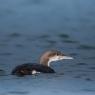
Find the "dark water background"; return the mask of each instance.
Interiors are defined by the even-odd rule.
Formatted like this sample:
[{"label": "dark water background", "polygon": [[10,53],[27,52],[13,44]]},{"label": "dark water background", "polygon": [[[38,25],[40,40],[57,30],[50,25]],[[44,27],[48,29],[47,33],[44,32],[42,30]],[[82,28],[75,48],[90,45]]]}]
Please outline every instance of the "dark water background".
[{"label": "dark water background", "polygon": [[[35,95],[39,95],[40,92],[41,94],[42,95],[46,95],[50,94],[59,95],[65,94],[63,95],[95,95],[95,0],[0,0],[0,70],[0,95],[31,95],[31,93]],[[53,75],[49,75],[41,74],[37,76],[27,76],[23,78],[19,78],[10,75],[11,70],[17,65],[20,64],[27,62],[38,62],[38,60],[43,51],[47,50],[51,50],[49,49],[56,49],[74,57],[74,60],[67,60],[59,62],[52,64],[52,68],[54,68],[57,72],[57,73]]]}]

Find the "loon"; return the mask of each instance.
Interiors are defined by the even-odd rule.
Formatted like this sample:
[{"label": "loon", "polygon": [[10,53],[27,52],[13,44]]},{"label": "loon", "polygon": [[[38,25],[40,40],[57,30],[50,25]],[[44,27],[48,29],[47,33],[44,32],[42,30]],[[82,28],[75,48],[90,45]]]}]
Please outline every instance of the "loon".
[{"label": "loon", "polygon": [[52,62],[61,60],[66,59],[73,59],[73,58],[69,56],[65,56],[62,52],[55,50],[48,50],[50,51],[46,51],[45,54],[44,52],[40,58],[40,60],[39,64],[35,64],[27,63],[16,66],[13,70],[11,74],[13,75],[22,76],[27,75],[31,75],[39,73],[55,73],[55,71],[50,67],[50,63]]}]

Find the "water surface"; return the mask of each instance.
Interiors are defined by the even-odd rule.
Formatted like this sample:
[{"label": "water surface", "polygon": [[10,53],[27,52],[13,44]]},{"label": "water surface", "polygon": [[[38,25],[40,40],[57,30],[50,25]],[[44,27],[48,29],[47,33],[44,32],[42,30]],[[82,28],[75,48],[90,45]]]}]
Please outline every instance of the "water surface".
[{"label": "water surface", "polygon": [[[15,0],[17,1],[9,0],[0,0],[0,95],[32,95],[30,94],[39,95],[40,92],[41,94],[42,95],[63,95],[61,94],[68,95],[95,95],[95,5],[95,1],[93,0],[58,0]],[[14,67],[20,64],[28,62],[38,62],[39,58],[43,51],[50,50],[51,49],[56,49],[61,51],[68,55],[74,56],[74,60],[66,60],[52,64],[52,68],[56,69],[57,74],[41,74],[34,76],[17,77],[15,76],[10,75],[11,72]]]}]

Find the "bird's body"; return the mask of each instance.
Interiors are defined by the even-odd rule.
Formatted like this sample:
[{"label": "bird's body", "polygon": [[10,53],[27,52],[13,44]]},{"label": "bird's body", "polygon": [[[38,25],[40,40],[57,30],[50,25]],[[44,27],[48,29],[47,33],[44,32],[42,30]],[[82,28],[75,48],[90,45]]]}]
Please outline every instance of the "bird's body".
[{"label": "bird's body", "polygon": [[37,73],[41,72],[44,73],[55,73],[55,71],[51,68],[50,67],[39,64],[33,63],[35,64],[29,63],[25,64],[23,64],[18,66],[12,71],[12,75],[16,75],[20,76],[27,75],[31,75],[35,72],[34,71]]}]

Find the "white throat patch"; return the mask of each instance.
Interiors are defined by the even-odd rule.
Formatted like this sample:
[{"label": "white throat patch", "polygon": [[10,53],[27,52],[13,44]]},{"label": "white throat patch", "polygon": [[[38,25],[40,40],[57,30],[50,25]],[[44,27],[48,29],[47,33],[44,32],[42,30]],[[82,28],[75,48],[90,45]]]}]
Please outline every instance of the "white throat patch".
[{"label": "white throat patch", "polygon": [[49,58],[48,65],[49,67],[50,65],[50,63],[54,61],[57,61],[65,59],[74,59],[72,57],[66,56],[56,56]]},{"label": "white throat patch", "polygon": [[62,56],[56,56],[49,58],[48,65],[49,67],[50,65],[50,63],[56,61],[58,61],[64,59],[64,57]]}]

